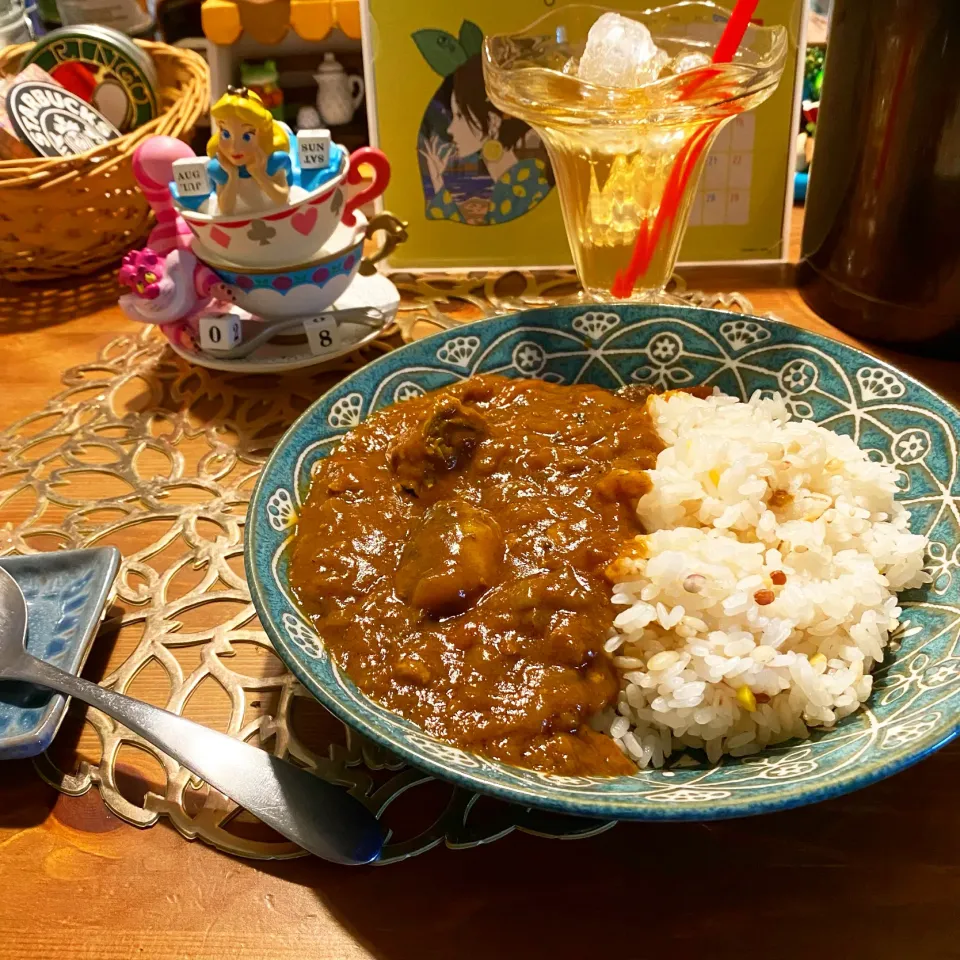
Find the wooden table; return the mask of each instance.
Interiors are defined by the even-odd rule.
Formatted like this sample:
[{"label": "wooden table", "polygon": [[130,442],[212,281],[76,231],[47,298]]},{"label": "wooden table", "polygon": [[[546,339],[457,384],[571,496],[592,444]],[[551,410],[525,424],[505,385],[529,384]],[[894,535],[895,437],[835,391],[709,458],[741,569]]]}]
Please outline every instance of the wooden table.
[{"label": "wooden table", "polygon": [[[441,849],[383,868],[342,869],[313,860],[246,862],[184,839],[165,822],[141,831],[108,813],[95,790],[78,799],[60,796],[38,778],[29,762],[9,762],[0,768],[0,951],[1,960],[113,960],[117,958],[298,958],[413,960],[512,957],[708,958],[729,957],[960,957],[960,825],[953,789],[960,784],[960,743],[906,772],[855,794],[799,810],[747,820],[704,824],[623,824],[594,839],[563,842],[518,834],[466,852]],[[39,407],[58,389],[61,370],[87,359],[128,324],[115,307],[69,297],[70,285],[59,285],[43,294],[20,292],[26,317],[8,309],[0,319],[5,385],[0,427]],[[819,332],[849,340],[807,309],[793,288],[790,267],[683,270],[690,288],[743,292],[757,309]],[[959,403],[959,368],[947,362],[882,353]]]}]

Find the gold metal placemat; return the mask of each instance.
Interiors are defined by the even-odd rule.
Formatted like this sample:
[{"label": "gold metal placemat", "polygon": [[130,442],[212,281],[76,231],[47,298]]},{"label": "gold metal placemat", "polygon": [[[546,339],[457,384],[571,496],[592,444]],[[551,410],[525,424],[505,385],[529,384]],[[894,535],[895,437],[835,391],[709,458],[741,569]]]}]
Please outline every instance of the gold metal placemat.
[{"label": "gold metal placemat", "polygon": [[[517,828],[552,837],[590,836],[613,825],[527,810],[460,790],[412,769],[350,730],[312,699],[277,658],[257,620],[243,573],[243,519],[259,470],[280,436],[303,410],[346,373],[401,343],[469,320],[557,302],[578,290],[573,273],[514,273],[424,277],[393,275],[404,297],[395,325],[362,351],[326,366],[286,375],[234,375],[194,367],[174,356],[152,327],[115,338],[94,359],[64,372],[62,392],[0,434],[0,555],[115,543],[123,554],[112,603],[86,673],[102,675],[102,684],[215,726],[299,763],[346,787],[379,815],[390,832],[382,863],[415,855],[443,842],[455,848],[491,841]],[[181,833],[245,857],[292,857],[302,853],[134,734],[96,710],[71,703],[68,720],[49,751],[34,761],[42,776],[64,793],[80,795],[96,785],[110,811],[144,828],[166,815]],[[676,290],[689,304],[753,311],[740,294],[708,295],[683,290]]]}]

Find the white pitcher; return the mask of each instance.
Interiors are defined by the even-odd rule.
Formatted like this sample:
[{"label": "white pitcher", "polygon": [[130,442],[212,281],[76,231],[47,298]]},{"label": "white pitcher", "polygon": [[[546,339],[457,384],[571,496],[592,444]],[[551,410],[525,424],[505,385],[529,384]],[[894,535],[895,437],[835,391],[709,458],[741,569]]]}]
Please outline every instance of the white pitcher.
[{"label": "white pitcher", "polygon": [[342,66],[335,58],[334,53],[324,53],[323,61],[314,77],[318,88],[316,102],[323,122],[327,127],[348,124],[352,118],[364,95],[364,82],[360,76],[347,74]]}]

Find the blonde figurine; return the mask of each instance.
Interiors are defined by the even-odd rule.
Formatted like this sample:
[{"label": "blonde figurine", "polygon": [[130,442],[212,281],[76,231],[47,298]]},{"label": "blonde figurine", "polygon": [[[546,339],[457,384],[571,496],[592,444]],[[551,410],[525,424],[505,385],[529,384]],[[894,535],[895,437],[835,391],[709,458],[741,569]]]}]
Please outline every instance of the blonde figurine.
[{"label": "blonde figurine", "polygon": [[289,139],[283,127],[276,121],[257,95],[243,87],[228,87],[226,92],[211,109],[214,130],[206,148],[209,158],[208,173],[215,186],[219,213],[230,215],[234,213],[240,198],[249,210],[263,209],[265,197],[271,206],[282,206],[288,202],[291,168]]}]

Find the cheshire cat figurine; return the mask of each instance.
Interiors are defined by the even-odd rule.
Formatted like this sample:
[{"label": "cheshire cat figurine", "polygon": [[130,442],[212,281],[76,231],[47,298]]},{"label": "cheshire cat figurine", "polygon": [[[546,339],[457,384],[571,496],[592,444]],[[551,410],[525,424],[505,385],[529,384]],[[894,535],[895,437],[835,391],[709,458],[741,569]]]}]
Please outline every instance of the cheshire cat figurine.
[{"label": "cheshire cat figurine", "polygon": [[156,216],[157,225],[150,233],[147,246],[124,257],[118,280],[132,291],[120,297],[119,303],[125,314],[133,320],[162,325],[183,320],[206,306],[214,295],[229,300],[229,293],[214,272],[198,260],[191,250],[192,233],[176,211],[167,185],[173,178],[173,161],[194,155],[189,146],[171,137],[157,136],[147,140],[135,151],[132,162],[134,176]]},{"label": "cheshire cat figurine", "polygon": [[130,288],[132,292],[121,297],[120,304],[127,316],[134,320],[161,325],[178,321],[188,316],[209,300],[209,293],[205,296],[196,287],[197,274],[205,270],[189,250],[175,249],[163,257],[149,247],[126,254],[119,275],[120,283]]}]

